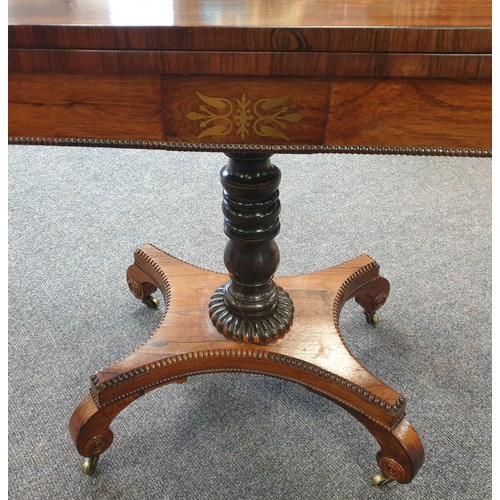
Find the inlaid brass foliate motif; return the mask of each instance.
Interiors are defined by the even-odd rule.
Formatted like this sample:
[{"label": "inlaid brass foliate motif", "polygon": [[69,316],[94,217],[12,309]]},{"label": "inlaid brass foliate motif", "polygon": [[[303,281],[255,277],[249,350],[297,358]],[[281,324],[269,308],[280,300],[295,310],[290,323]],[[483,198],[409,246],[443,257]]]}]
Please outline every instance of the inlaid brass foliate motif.
[{"label": "inlaid brass foliate motif", "polygon": [[197,138],[237,135],[243,140],[252,134],[263,137],[270,137],[282,139],[289,142],[289,138],[285,132],[290,124],[298,122],[303,118],[300,114],[289,111],[289,107],[284,104],[290,99],[291,94],[276,98],[263,98],[254,102],[243,93],[241,97],[234,102],[228,99],[220,97],[210,97],[196,91],[196,95],[205,104],[198,104],[199,111],[191,111],[185,115],[189,120],[198,122],[201,131]]}]

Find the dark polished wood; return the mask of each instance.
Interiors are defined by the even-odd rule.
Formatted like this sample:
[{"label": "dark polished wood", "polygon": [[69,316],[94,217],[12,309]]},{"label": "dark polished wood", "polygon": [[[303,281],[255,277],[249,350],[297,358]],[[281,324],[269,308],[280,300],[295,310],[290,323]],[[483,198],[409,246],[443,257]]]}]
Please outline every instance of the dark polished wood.
[{"label": "dark polished wood", "polygon": [[486,54],[397,53],[335,52],[302,52],[298,53],[282,52],[205,51],[201,52],[183,51],[152,51],[129,50],[123,53],[110,50],[45,50],[9,49],[9,70],[36,73],[58,72],[62,74],[79,72],[86,67],[98,74],[152,75],[156,74],[183,75],[222,75],[293,77],[389,77],[442,78],[454,75],[463,78],[490,78],[492,71],[492,58]]},{"label": "dark polished wood", "polygon": [[91,377],[91,395],[84,399],[71,417],[70,432],[79,453],[87,458],[84,471],[91,474],[98,458],[112,443],[111,421],[128,405],[145,393],[170,382],[184,382],[192,375],[217,371],[255,372],[291,380],[334,400],[363,424],[381,446],[376,460],[383,474],[376,481],[410,482],[424,462],[422,441],[406,419],[405,398],[370,373],[347,349],[337,323],[343,303],[354,297],[372,324],[378,323],[377,311],[387,300],[390,287],[373,258],[363,256],[319,273],[274,280],[280,254],[274,239],[279,229],[279,169],[269,160],[272,152],[339,152],[480,155],[491,155],[491,0],[345,0],[288,0],[262,1],[240,0],[157,0],[149,11],[140,3],[105,0],[9,0],[9,136],[12,143],[87,145],[225,151],[231,159],[222,171],[224,228],[229,240],[224,257],[229,277],[191,267],[149,245],[139,248],[126,277],[131,292],[151,308],[157,304],[151,294],[159,289],[167,305],[162,323],[150,339],[130,355]]},{"label": "dark polished wood", "polygon": [[[76,138],[190,143],[283,145],[290,144],[385,147],[491,148],[491,2],[449,0],[415,1],[349,0],[341,3],[322,0],[285,2],[223,1],[159,1],[155,11],[146,11],[138,4],[123,4],[105,0],[83,1],[56,0],[41,2],[13,0],[9,1],[9,137]],[[237,101],[244,96],[251,101],[251,110],[261,100],[290,96],[285,104],[299,120],[284,123],[283,134],[237,135],[226,133],[203,135],[196,120],[189,119],[200,105],[199,93],[213,99],[230,99],[233,113],[228,120],[237,121]],[[208,110],[223,115],[230,107]]]},{"label": "dark polished wood", "polygon": [[[222,209],[225,219],[224,230],[229,239],[224,252],[224,261],[231,280],[218,288],[209,302],[209,313],[215,327],[227,337],[237,341],[260,343],[266,343],[286,333],[292,322],[294,309],[289,294],[273,282],[273,276],[278,268],[280,256],[278,246],[274,239],[279,232],[280,226],[279,220],[280,206],[278,187],[281,179],[280,170],[271,163],[270,156],[230,154],[228,164],[221,170],[221,180],[223,188],[223,198]],[[240,127],[244,126],[244,120],[240,120]]]}]

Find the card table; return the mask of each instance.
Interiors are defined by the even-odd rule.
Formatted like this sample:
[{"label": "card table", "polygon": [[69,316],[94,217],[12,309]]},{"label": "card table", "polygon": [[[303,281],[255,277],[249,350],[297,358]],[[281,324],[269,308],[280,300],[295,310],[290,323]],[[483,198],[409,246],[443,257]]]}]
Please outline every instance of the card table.
[{"label": "card table", "polygon": [[378,324],[378,310],[388,298],[389,282],[379,274],[379,264],[367,254],[311,275],[274,278],[280,260],[275,238],[280,229],[279,170],[270,160],[273,153],[339,153],[478,156],[491,156],[491,0],[188,0],[9,0],[9,143],[226,152],[228,159],[222,170],[224,232],[229,239],[224,254],[227,276],[190,266],[148,244],[139,247],[127,272],[127,283],[134,296],[149,307],[158,307],[157,290],[164,296],[165,314],[157,330],[136,351],[90,377],[90,393],[74,411],[68,428],[77,450],[85,459],[82,471],[92,475],[100,455],[112,444],[111,421],[139,396],[167,384],[184,382],[194,375],[213,372],[258,373],[293,381],[336,402],[366,427],[381,447],[376,457],[380,471],[372,478],[375,485],[410,482],[424,463],[424,450],[419,436],[406,418],[406,398],[369,372],[348,350],[338,324],[343,303],[354,297],[370,324]]}]

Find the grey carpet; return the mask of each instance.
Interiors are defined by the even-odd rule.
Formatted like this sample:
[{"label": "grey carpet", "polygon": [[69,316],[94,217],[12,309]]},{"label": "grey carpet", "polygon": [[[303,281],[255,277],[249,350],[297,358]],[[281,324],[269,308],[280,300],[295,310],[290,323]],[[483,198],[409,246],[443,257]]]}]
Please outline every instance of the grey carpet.
[{"label": "grey carpet", "polygon": [[169,386],[145,395],[116,418],[112,426],[116,440],[101,458],[95,477],[80,474],[81,459],[73,447],[67,428],[72,410],[87,393],[89,376],[131,351],[151,333],[161,317],[161,311],[150,311],[133,298],[123,278],[136,246],[149,241],[181,259],[212,270],[224,271],[221,255],[226,241],[222,228],[218,174],[225,155],[153,151],[11,146],[9,150],[9,492],[11,499],[477,499],[491,498],[491,159],[340,155],[274,156],[274,163],[282,168],[282,230],[278,238],[282,257],[279,275],[319,270],[366,252],[376,258],[393,288],[377,329],[368,326],[357,303],[346,303],[340,325],[351,351],[373,372],[408,398],[408,417],[424,441],[427,457],[423,469],[410,485],[393,484],[381,491],[369,486],[378,447],[371,435],[339,406],[290,382],[257,375],[216,374],[193,377],[186,384]]}]

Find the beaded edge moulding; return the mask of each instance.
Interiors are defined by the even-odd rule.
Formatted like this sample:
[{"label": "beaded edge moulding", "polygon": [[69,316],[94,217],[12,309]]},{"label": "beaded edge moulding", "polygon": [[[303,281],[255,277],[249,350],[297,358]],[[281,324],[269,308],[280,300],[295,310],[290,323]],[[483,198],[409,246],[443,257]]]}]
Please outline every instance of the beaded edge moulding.
[{"label": "beaded edge moulding", "polygon": [[309,153],[354,154],[408,155],[415,156],[446,156],[469,157],[492,157],[492,150],[483,148],[454,148],[418,147],[358,146],[310,145],[275,145],[241,144],[218,144],[214,143],[198,144],[179,142],[151,141],[134,141],[109,139],[55,138],[23,137],[8,137],[8,145],[35,145],[114,148],[149,149],[180,151],[211,152],[246,152],[250,153],[259,152],[288,154]]}]

